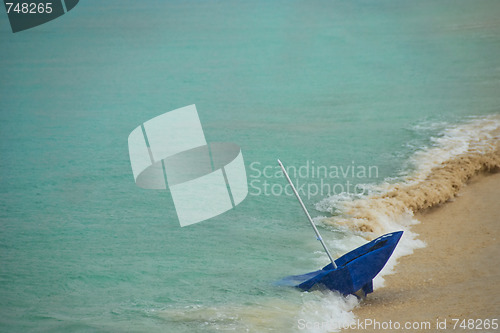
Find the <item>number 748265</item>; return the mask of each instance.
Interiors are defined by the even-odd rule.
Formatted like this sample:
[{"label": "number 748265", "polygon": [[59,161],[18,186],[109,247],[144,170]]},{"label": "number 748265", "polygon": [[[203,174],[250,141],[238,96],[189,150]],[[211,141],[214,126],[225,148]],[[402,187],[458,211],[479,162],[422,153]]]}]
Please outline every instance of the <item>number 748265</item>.
[{"label": "number 748265", "polygon": [[52,13],[52,3],[16,3],[14,6],[14,3],[6,3],[7,9],[7,14],[11,13],[11,11],[20,14],[41,14],[45,13],[48,14]]}]

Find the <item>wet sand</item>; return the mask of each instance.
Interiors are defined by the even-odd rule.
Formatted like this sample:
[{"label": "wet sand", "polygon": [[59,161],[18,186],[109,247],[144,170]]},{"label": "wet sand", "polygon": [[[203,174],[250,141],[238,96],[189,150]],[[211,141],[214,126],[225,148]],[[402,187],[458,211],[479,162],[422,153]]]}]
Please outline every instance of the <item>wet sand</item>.
[{"label": "wet sand", "polygon": [[[367,319],[386,324],[378,329],[373,326],[347,330],[342,332],[401,331],[394,329],[397,321],[403,329],[406,322],[421,327],[404,331],[455,332],[467,332],[474,331],[471,327],[464,329],[459,326],[465,318],[467,325],[470,318],[476,320],[473,325],[476,329],[481,323],[480,319],[500,319],[500,173],[474,176],[453,200],[415,215],[421,223],[412,227],[427,244],[425,248],[416,250],[414,254],[399,259],[395,274],[385,276],[385,287],[376,290],[353,311],[362,323]],[[481,332],[500,332],[500,328],[496,329],[485,329],[483,321]],[[388,328],[390,320],[392,329]]]}]

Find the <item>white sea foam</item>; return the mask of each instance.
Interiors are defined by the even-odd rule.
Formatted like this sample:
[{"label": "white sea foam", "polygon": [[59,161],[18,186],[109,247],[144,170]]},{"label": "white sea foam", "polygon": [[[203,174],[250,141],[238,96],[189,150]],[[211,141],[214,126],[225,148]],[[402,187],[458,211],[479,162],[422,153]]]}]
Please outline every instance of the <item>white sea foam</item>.
[{"label": "white sea foam", "polygon": [[345,297],[335,292],[321,292],[317,291],[312,293],[302,293],[303,301],[295,321],[294,331],[315,333],[338,332],[342,328],[347,327],[355,321],[355,317],[352,311],[359,303],[358,299],[352,295]]},{"label": "white sea foam", "polygon": [[172,324],[177,323],[190,326],[197,331],[201,329],[205,332],[231,331],[236,332],[312,332],[316,333],[337,332],[340,328],[345,327],[354,321],[355,317],[352,311],[359,303],[356,297],[352,295],[345,297],[335,292],[327,291],[302,292],[296,291],[295,302],[286,301],[277,298],[267,299],[261,303],[244,305],[238,304],[225,304],[217,306],[189,306],[182,308],[169,309],[158,311],[158,315]]},{"label": "white sea foam", "polygon": [[351,196],[339,195],[325,199],[316,205],[316,209],[327,212],[335,212],[336,216],[323,220],[325,224],[344,226],[369,238],[373,238],[383,233],[393,231],[393,225],[390,221],[398,223],[405,214],[412,214],[443,203],[455,196],[468,179],[479,172],[499,168],[500,158],[496,147],[499,141],[500,121],[500,116],[491,116],[481,119],[474,119],[462,125],[450,126],[434,139],[432,147],[422,149],[409,158],[414,170],[398,181],[388,180],[377,186],[372,187],[372,194],[362,198],[358,198]]}]

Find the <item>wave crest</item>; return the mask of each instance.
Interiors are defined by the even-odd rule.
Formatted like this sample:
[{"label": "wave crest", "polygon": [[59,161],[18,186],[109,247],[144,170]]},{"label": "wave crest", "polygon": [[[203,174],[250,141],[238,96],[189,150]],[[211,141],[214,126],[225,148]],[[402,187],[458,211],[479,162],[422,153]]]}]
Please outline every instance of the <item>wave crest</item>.
[{"label": "wave crest", "polygon": [[386,232],[393,231],[394,223],[387,223],[387,219],[393,222],[400,220],[402,216],[411,215],[442,204],[455,197],[462,187],[475,175],[485,172],[498,172],[500,168],[500,116],[493,116],[482,119],[474,120],[467,123],[447,129],[440,138],[435,139],[435,147],[423,150],[415,154],[412,161],[416,168],[414,172],[406,177],[400,182],[392,184],[388,183],[378,186],[377,193],[359,200],[336,202],[336,208],[342,212],[342,216],[334,216],[323,221],[324,223],[345,226],[354,231],[361,232],[366,238],[372,238]]}]

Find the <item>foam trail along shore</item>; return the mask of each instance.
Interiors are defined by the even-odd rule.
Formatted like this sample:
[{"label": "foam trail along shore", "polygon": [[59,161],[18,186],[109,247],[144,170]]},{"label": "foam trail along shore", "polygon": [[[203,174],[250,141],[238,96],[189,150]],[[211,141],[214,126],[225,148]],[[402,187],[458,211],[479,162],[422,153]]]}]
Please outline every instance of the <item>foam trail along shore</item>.
[{"label": "foam trail along shore", "polygon": [[500,116],[496,115],[480,119],[476,119],[464,124],[451,127],[445,130],[441,136],[433,140],[435,146],[418,152],[412,157],[412,163],[415,167],[415,171],[396,184],[387,182],[374,188],[375,193],[365,198],[356,200],[331,202],[342,214],[323,220],[323,223],[346,227],[355,232],[360,233],[367,238],[373,238],[383,233],[392,231],[400,224],[406,228],[408,218],[414,214],[444,203],[455,196],[471,177],[481,172],[490,172],[500,169]]}]

